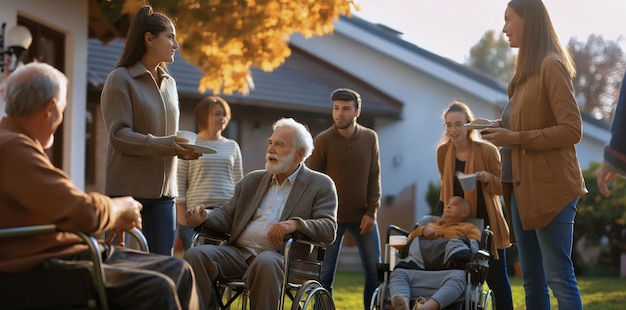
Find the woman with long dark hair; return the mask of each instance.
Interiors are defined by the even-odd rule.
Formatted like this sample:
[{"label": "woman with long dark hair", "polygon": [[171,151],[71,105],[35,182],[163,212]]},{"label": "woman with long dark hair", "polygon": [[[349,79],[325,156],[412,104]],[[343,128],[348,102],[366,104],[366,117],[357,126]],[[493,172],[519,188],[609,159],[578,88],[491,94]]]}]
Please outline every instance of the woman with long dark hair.
[{"label": "woman with long dark hair", "polygon": [[101,107],[110,142],[107,154],[107,165],[105,193],[111,196],[131,196],[142,203],[143,232],[146,237],[151,252],[166,255],[172,255],[175,236],[175,198],[178,194],[176,187],[176,156],[185,159],[196,159],[201,155],[178,144],[188,141],[176,136],[180,114],[176,84],[164,65],[173,62],[175,52],[179,47],[176,37],[176,32],[172,20],[164,14],[154,12],[150,6],[144,6],[136,14],[129,30],[122,56],[116,68],[108,75],[101,96]]}]

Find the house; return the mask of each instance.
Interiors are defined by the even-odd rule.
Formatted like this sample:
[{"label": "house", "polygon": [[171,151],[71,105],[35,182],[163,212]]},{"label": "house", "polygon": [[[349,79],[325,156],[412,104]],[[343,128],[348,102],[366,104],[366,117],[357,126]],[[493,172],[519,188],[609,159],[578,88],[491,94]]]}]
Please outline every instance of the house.
[{"label": "house", "polygon": [[[435,150],[443,132],[441,113],[452,100],[466,101],[477,117],[497,118],[507,99],[506,86],[480,73],[403,40],[400,32],[354,17],[337,20],[334,34],[310,39],[297,35],[291,37],[292,54],[281,67],[270,73],[253,70],[255,87],[248,96],[224,96],[233,106],[233,119],[226,134],[241,143],[245,172],[263,167],[263,155],[271,124],[280,117],[293,117],[306,124],[314,135],[331,125],[329,94],[337,87],[350,87],[360,92],[363,99],[363,112],[359,122],[378,131],[380,141],[383,193],[383,205],[379,218],[381,228],[392,222],[409,228],[416,219],[430,212],[425,199],[429,182],[438,183]],[[98,0],[80,1],[66,0],[46,1],[3,0],[0,21],[7,22],[8,27],[19,24],[28,26],[35,38],[31,50],[39,60],[52,63],[68,75],[70,83],[65,121],[57,136],[57,143],[51,154],[54,162],[65,170],[80,188],[102,191],[106,148],[106,138],[99,107],[99,91],[108,72],[115,66],[123,45],[122,40],[114,40],[104,46],[99,39],[107,41],[120,35],[102,19],[97,9]],[[192,106],[206,94],[199,94],[197,89],[200,72],[178,56],[170,68],[178,83],[181,101],[181,129],[193,129]],[[607,124],[584,116],[584,136],[577,148],[582,167],[602,158],[602,148],[611,135]]]}]

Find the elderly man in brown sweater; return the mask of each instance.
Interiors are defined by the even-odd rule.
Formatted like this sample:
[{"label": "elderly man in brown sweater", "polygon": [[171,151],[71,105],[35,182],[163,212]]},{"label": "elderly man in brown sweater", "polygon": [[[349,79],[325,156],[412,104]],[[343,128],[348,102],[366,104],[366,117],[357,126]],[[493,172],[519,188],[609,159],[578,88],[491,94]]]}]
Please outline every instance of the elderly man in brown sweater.
[{"label": "elderly man in brown sweater", "polygon": [[[7,81],[6,106],[6,116],[0,122],[0,228],[7,228],[34,225],[55,224],[59,232],[36,236],[0,240],[0,277],[5,273],[17,273],[55,265],[56,259],[76,260],[86,256],[87,247],[78,236],[65,231],[76,231],[96,235],[108,230],[118,231],[141,227],[141,204],[130,197],[111,198],[97,193],[86,193],[75,187],[66,174],[51,163],[44,150],[52,145],[56,129],[61,124],[66,103],[67,79],[62,73],[50,65],[42,63],[32,63],[14,71]],[[180,259],[149,254],[104,244],[100,247],[103,252],[104,266],[109,303],[113,307],[132,309],[198,309],[199,305],[193,274],[189,265]]]}]

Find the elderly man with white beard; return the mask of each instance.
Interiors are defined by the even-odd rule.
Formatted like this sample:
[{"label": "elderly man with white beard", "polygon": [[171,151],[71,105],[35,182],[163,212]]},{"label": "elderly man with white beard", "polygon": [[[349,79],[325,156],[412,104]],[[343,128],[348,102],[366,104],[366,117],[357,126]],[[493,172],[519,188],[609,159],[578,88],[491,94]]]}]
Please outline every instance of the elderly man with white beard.
[{"label": "elderly man with white beard", "polygon": [[[200,245],[185,252],[184,259],[192,265],[204,305],[210,304],[209,299],[214,298],[212,282],[220,278],[239,278],[243,280],[250,292],[250,309],[277,309],[283,277],[283,238],[289,234],[299,235],[316,242],[332,243],[336,236],[337,195],[334,183],[327,175],[308,169],[304,163],[313,151],[313,139],[306,127],[290,118],[282,118],[273,124],[273,134],[268,140],[265,169],[254,171],[246,175],[236,186],[233,198],[218,209],[208,211],[201,205],[186,212],[186,221],[192,226],[203,226],[214,231],[231,234],[225,245]],[[305,257],[311,256],[310,249],[301,244],[301,248],[293,248],[293,253]]]}]

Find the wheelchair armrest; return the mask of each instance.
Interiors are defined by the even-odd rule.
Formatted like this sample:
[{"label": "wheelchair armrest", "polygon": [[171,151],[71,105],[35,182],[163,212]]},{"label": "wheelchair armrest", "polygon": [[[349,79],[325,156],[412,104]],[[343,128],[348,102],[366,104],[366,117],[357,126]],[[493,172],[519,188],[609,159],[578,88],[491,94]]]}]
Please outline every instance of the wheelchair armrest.
[{"label": "wheelchair armrest", "polygon": [[194,228],[194,235],[192,236],[191,245],[193,247],[198,239],[202,238],[209,241],[210,244],[219,245],[223,244],[229,240],[231,234],[227,233],[219,232],[204,226],[198,226]]},{"label": "wheelchair armrest", "polygon": [[407,236],[411,233],[410,232],[399,227],[395,225],[389,225],[387,228],[386,240],[386,244],[389,244],[390,240],[390,236],[395,232],[405,236]]},{"label": "wheelchair armrest", "polygon": [[491,231],[489,226],[486,227],[486,228],[482,230],[480,243],[479,246],[482,249],[486,249],[484,250],[491,251],[491,247],[493,235],[493,231]]},{"label": "wheelchair armrest", "polygon": [[0,239],[20,237],[25,237],[32,236],[57,232],[56,226],[53,223],[48,225],[39,225],[27,226],[19,227],[5,228],[0,229]]},{"label": "wheelchair armrest", "polygon": [[148,245],[147,240],[141,230],[135,227],[131,230],[125,231],[125,233],[129,235],[135,239],[139,245],[140,250],[144,252],[149,253],[149,249]]}]

